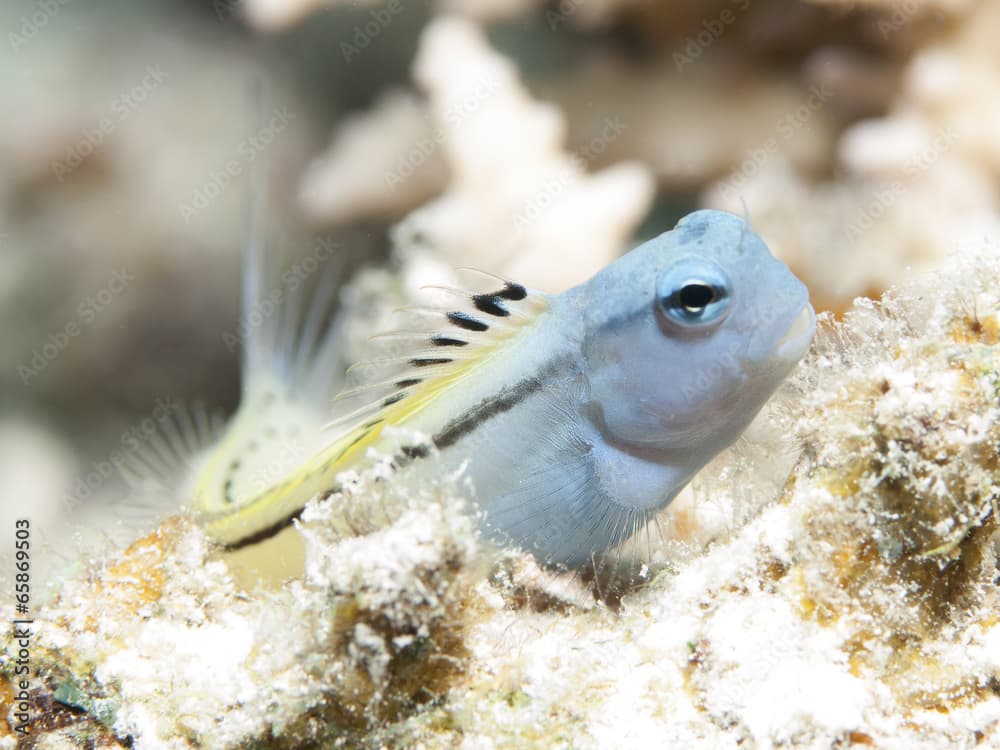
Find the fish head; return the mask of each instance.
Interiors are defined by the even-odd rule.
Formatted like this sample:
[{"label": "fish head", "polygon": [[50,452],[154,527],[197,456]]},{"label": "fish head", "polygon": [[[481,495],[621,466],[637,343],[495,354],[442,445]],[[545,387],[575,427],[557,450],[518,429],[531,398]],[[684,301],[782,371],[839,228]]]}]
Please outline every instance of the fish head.
[{"label": "fish head", "polygon": [[701,210],[686,216],[675,228],[631,251],[574,292],[583,320],[583,359],[589,385],[587,411],[606,438],[619,444],[673,455],[714,453],[734,441],[809,348],[816,322],[805,285],[775,258],[743,219],[721,211]]}]

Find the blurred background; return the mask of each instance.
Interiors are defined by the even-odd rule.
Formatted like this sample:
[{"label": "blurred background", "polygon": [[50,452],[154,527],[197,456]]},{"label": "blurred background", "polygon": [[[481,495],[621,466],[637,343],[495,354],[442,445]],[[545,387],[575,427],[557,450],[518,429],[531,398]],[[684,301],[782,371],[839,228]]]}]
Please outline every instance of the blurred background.
[{"label": "blurred background", "polygon": [[[9,0],[0,7],[0,80],[5,96],[0,136],[0,522],[29,514],[41,536],[69,559],[76,556],[64,543],[94,506],[111,507],[124,491],[114,458],[181,402],[225,414],[238,404],[240,259],[254,174],[266,173],[268,234],[281,247],[363,273],[342,290],[346,319],[344,362],[385,313],[455,266],[479,266],[554,293],[581,281],[638,241],[661,233],[691,209],[708,206],[746,214],[773,250],[810,285],[816,307],[841,314],[858,295],[877,296],[911,269],[931,271],[957,254],[989,252],[997,232],[997,180],[1000,162],[1000,5],[989,0],[447,0],[348,2],[330,0]],[[262,104],[250,93],[262,82]]]}]

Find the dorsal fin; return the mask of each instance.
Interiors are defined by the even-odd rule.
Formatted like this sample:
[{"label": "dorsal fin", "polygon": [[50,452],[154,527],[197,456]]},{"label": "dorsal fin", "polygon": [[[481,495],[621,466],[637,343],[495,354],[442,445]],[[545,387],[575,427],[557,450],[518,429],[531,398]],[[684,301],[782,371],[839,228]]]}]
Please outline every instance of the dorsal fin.
[{"label": "dorsal fin", "polygon": [[384,418],[393,423],[399,423],[489,353],[516,334],[549,305],[545,295],[532,292],[520,284],[504,280],[502,287],[495,291],[475,294],[448,287],[428,287],[455,296],[457,304],[435,307],[410,307],[399,310],[423,318],[432,324],[421,330],[392,331],[374,336],[372,340],[389,347],[389,355],[355,364],[347,373],[359,385],[346,388],[335,400],[341,401],[365,398],[365,403],[332,421],[328,428],[342,434],[375,418]]},{"label": "dorsal fin", "polygon": [[434,324],[421,331],[393,331],[372,338],[396,342],[400,345],[393,355],[356,364],[350,369],[353,374],[361,373],[360,386],[346,389],[337,400],[365,399],[362,405],[337,418],[326,427],[337,436],[324,453],[331,466],[339,465],[377,439],[385,425],[403,425],[455,383],[471,374],[473,369],[488,360],[490,355],[537,318],[548,306],[548,297],[509,280],[502,280],[502,286],[494,292],[478,293],[443,287],[432,287],[456,297],[457,304],[434,307],[411,307],[400,310],[422,316]]},{"label": "dorsal fin", "polygon": [[336,399],[352,408],[326,426],[333,437],[328,445],[283,479],[233,510],[205,518],[208,533],[224,544],[235,547],[292,518],[313,495],[334,486],[336,474],[378,439],[386,425],[407,425],[413,417],[458,382],[467,377],[548,308],[548,295],[531,291],[517,283],[504,280],[495,291],[474,294],[454,289],[442,290],[456,296],[456,304],[439,307],[414,307],[402,309],[430,323],[424,329],[389,332],[372,338],[392,344],[388,355],[357,364],[349,370],[358,386],[348,388]]}]

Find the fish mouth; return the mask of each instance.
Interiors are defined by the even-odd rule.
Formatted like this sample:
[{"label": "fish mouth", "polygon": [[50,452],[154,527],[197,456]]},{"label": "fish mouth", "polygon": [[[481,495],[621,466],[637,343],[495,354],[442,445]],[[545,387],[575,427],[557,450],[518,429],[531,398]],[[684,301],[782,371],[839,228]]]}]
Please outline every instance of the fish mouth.
[{"label": "fish mouth", "polygon": [[811,305],[807,302],[802,308],[786,332],[775,345],[773,350],[773,356],[786,361],[798,361],[808,349],[814,335],[816,316]]}]

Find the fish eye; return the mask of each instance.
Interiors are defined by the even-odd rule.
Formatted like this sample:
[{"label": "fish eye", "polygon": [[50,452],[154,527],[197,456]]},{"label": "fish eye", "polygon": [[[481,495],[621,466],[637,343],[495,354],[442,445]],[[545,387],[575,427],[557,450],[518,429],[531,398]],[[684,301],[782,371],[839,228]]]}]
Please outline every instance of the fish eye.
[{"label": "fish eye", "polygon": [[675,328],[704,330],[720,324],[729,312],[731,284],[728,277],[718,264],[704,259],[684,258],[674,263],[662,275],[657,286],[657,310],[660,320]]}]

